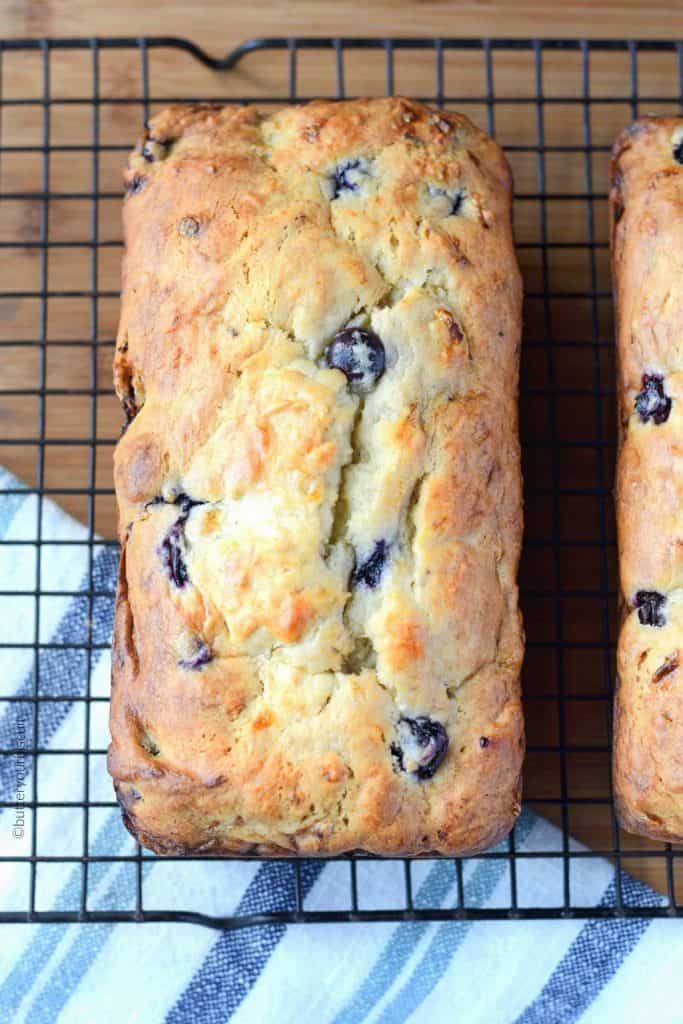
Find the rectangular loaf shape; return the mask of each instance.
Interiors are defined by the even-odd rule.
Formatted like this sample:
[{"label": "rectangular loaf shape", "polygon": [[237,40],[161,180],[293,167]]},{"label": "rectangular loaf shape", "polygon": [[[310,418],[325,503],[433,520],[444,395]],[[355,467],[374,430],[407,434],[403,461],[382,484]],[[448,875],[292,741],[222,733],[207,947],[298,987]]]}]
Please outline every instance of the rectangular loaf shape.
[{"label": "rectangular loaf shape", "polygon": [[683,838],[683,577],[683,262],[683,118],[644,117],[621,134],[614,147],[611,198],[613,278],[617,319],[619,442],[616,490],[622,619],[618,645],[618,674],[615,710],[614,783],[620,820],[625,829],[657,839],[679,841]]},{"label": "rectangular loaf shape", "polygon": [[129,163],[124,211],[125,257],[114,379],[129,422],[114,454],[122,552],[114,637],[109,765],[128,827],[144,845],[162,853],[326,855],[357,849],[380,854],[473,854],[508,832],[519,810],[523,737],[519,676],[523,648],[516,581],[522,522],[517,413],[521,289],[510,224],[511,176],[497,145],[461,115],[437,112],[403,99],[381,99],[289,107],[271,115],[236,106],[173,108],[155,117]]}]

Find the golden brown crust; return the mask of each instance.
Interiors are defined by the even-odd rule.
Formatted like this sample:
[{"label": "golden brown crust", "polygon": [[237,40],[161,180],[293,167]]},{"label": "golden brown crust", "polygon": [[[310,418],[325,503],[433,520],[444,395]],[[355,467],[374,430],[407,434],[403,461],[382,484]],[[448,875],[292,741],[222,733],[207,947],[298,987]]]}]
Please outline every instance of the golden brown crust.
[{"label": "golden brown crust", "polygon": [[[511,174],[497,145],[458,114],[441,114],[403,99],[294,106],[269,116],[245,108],[171,108],[154,119],[127,172],[122,310],[115,369],[117,391],[131,420],[114,456],[123,553],[115,627],[109,764],[128,826],[142,843],[160,852],[312,856],[360,849],[380,854],[473,854],[508,832],[519,810],[523,734],[519,687],[522,640],[516,581],[522,519],[516,408],[521,292],[510,227]],[[367,395],[353,395],[343,373],[325,365],[325,346],[348,323],[372,329],[384,343],[387,369]],[[400,719],[421,717],[445,729],[450,745],[433,777],[417,779],[415,751]],[[349,577],[383,541],[384,564],[374,587]]]},{"label": "golden brown crust", "polygon": [[614,145],[610,202],[612,225],[612,260],[617,326],[619,445],[616,487],[622,621],[618,647],[618,681],[615,705],[614,780],[619,819],[625,829],[656,839],[679,842],[683,837],[683,680],[680,661],[683,644],[683,442],[683,288],[681,284],[681,253],[683,249],[683,168],[673,153],[683,137],[683,119],[671,117],[644,117],[625,130]]}]

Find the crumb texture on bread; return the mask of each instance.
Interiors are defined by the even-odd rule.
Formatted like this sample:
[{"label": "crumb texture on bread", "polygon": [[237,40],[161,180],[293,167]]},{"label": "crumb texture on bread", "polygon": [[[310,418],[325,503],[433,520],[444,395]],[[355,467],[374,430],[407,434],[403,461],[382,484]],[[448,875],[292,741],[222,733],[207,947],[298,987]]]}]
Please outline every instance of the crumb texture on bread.
[{"label": "crumb texture on bread", "polygon": [[114,380],[129,422],[114,455],[122,553],[115,628],[109,764],[127,824],[142,843],[160,852],[323,855],[358,849],[381,854],[466,853],[484,849],[508,831],[518,813],[523,737],[519,690],[522,638],[516,582],[522,520],[517,415],[521,288],[510,227],[511,178],[498,146],[461,115],[437,112],[402,98],[293,106],[270,115],[239,107],[172,107],[153,119],[128,165],[124,210],[125,254]]},{"label": "crumb texture on bread", "polygon": [[619,448],[616,489],[622,620],[618,646],[618,682],[615,713],[614,780],[620,819],[626,829],[657,839],[681,841],[683,832],[683,516],[683,119],[672,117],[644,117],[632,124],[615,142],[612,165],[611,210],[613,275],[617,321]]}]

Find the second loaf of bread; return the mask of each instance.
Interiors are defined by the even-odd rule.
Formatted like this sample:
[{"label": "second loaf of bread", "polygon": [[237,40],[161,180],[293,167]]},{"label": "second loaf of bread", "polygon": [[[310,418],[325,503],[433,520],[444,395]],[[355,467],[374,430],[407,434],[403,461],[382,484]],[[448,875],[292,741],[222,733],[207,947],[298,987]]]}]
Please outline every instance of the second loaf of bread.
[{"label": "second loaf of bread", "polygon": [[624,828],[653,838],[677,841],[683,840],[683,667],[683,534],[680,527],[683,502],[683,337],[683,288],[681,284],[681,255],[683,243],[683,118],[644,116],[619,137],[614,148],[611,198],[614,283],[618,329],[620,440],[617,479],[617,514],[623,619],[618,644],[618,686],[615,725],[614,780],[619,815]]},{"label": "second loaf of bread", "polygon": [[498,146],[462,116],[431,111],[411,101],[391,99],[293,107],[268,115],[244,108],[172,108],[155,118],[128,168],[122,310],[116,357],[116,388],[131,421],[115,452],[122,552],[113,656],[110,765],[127,825],[144,844],[161,852],[326,854],[359,848],[377,853],[471,853],[490,845],[510,828],[518,811],[523,740],[518,678],[523,651],[516,582],[522,518],[516,407],[521,291],[510,226],[511,175]]}]

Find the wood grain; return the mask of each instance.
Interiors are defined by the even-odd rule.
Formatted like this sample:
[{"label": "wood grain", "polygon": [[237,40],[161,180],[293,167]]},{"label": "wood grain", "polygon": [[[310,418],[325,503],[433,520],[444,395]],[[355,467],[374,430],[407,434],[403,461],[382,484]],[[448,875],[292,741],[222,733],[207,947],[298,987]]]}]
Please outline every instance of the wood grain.
[{"label": "wood grain", "polygon": [[119,0],[114,4],[100,4],[83,0],[12,0],[4,5],[3,36],[83,35],[184,35],[218,55],[247,38],[268,35],[438,35],[514,37],[545,36],[585,36],[595,38],[680,38],[683,14],[678,2],[641,3],[637,0],[592,2],[519,2],[512,0],[465,2],[446,0],[362,2],[358,0],[326,4],[316,0],[258,0],[248,4],[218,0],[205,0],[192,4],[159,0]]},{"label": "wood grain", "polygon": [[[613,516],[610,501],[614,432],[612,321],[608,260],[606,201],[608,147],[632,114],[628,60],[624,54],[595,54],[591,59],[591,104],[581,105],[581,64],[577,52],[546,55],[542,83],[552,101],[543,112],[546,144],[576,147],[576,152],[535,152],[539,131],[534,62],[528,52],[494,54],[495,134],[508,150],[516,181],[515,226],[527,292],[520,410],[525,452],[527,543],[521,571],[529,648],[524,671],[529,741],[532,748],[568,747],[565,757],[551,749],[533,749],[527,759],[526,792],[540,812],[561,823],[560,797],[569,796],[568,824],[573,834],[597,850],[613,847],[612,822],[606,805],[587,802],[609,796],[603,602],[588,598],[552,599],[543,592],[616,588]],[[18,392],[0,396],[0,460],[30,484],[36,483],[40,415],[45,422],[44,482],[59,502],[106,537],[115,536],[115,510],[111,490],[111,452],[123,419],[111,392],[111,356],[118,312],[121,167],[142,121],[140,65],[137,53],[102,51],[99,63],[100,114],[97,126],[103,150],[94,166],[89,154],[94,128],[89,104],[53,105],[50,114],[50,145],[85,146],[83,153],[51,151],[48,185],[62,197],[50,201],[46,224],[50,243],[78,243],[40,250],[41,216],[42,154],[1,153],[0,190],[18,197],[0,202],[0,240],[22,243],[19,248],[0,248],[3,288],[37,292],[44,272],[50,292],[80,292],[78,296],[55,294],[46,305],[45,403],[36,392],[41,372],[40,301],[29,297],[0,298],[0,337],[15,342],[2,348],[4,387]],[[3,4],[4,36],[155,34],[188,36],[218,56],[250,36],[296,34],[522,36],[681,37],[683,22],[680,4],[600,3],[283,3],[228,4],[214,0],[194,5],[123,0],[114,5],[56,1]],[[169,97],[286,97],[286,54],[253,54],[230,73],[209,72],[186,54],[166,49],[150,53],[150,81],[157,108]],[[446,53],[444,68],[445,90],[478,124],[488,126],[481,53]],[[642,102],[640,110],[673,109],[678,103],[678,69],[672,55],[641,55],[638,66],[642,96],[671,96],[669,103]],[[53,53],[50,59],[52,94],[63,99],[88,99],[93,85],[90,53]],[[3,96],[41,98],[41,55],[5,54],[2,75]],[[435,94],[433,54],[398,53],[395,60],[396,91],[421,97]],[[345,85],[350,94],[384,92],[383,55],[349,52],[345,60]],[[36,105],[3,109],[2,145],[40,145],[43,111]],[[309,52],[298,57],[298,86],[301,95],[332,94],[336,86],[330,53]],[[660,845],[622,834],[625,869],[665,889],[665,865],[661,859],[629,859],[628,854],[661,850]],[[59,493],[60,489],[87,490],[92,472],[98,493],[90,506],[87,494]],[[589,493],[595,486],[601,459],[605,504]],[[90,245],[95,222],[101,244],[93,261]],[[556,486],[569,493],[555,506],[550,493]],[[87,444],[92,420],[96,424],[98,445]],[[581,150],[588,132],[594,150],[587,158]],[[609,630],[616,636],[615,608],[609,608]],[[538,202],[543,175],[550,200]],[[582,297],[594,284],[599,298]],[[593,445],[598,429],[606,448]],[[87,198],[96,186],[100,199]]]}]

